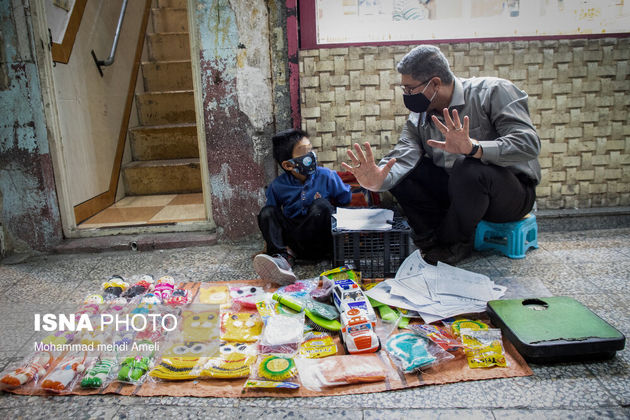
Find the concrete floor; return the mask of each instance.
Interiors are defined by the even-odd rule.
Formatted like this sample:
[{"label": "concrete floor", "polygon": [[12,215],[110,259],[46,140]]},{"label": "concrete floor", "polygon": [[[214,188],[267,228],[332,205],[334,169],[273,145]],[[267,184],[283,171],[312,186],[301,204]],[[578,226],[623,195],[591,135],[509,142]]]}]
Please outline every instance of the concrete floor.
[{"label": "concrete floor", "polygon": [[[158,418],[167,417],[188,418],[340,418],[375,419],[386,418],[469,418],[508,419],[630,418],[630,351],[627,347],[613,359],[607,361],[550,365],[531,365],[534,376],[430,386],[374,394],[311,398],[184,398],[164,397],[146,398],[113,396],[67,397],[29,397],[0,393],[0,418]],[[126,251],[40,256],[18,264],[0,265],[0,317],[3,321],[0,339],[0,369],[24,356],[27,344],[33,342],[32,314],[35,308],[79,303],[86,295],[98,291],[101,283],[113,274],[129,275],[147,273],[158,275],[170,274],[180,281],[210,281],[255,278],[250,259],[261,247],[261,242],[140,252]],[[493,253],[476,253],[460,266],[490,276],[494,281],[508,286],[508,297],[564,295],[576,298],[628,336],[630,332],[630,308],[627,291],[630,286],[630,228],[616,228],[563,233],[539,232],[539,249],[529,251],[525,260],[512,260]],[[300,266],[295,270],[300,278],[310,277],[328,268],[327,262],[314,265]]]}]

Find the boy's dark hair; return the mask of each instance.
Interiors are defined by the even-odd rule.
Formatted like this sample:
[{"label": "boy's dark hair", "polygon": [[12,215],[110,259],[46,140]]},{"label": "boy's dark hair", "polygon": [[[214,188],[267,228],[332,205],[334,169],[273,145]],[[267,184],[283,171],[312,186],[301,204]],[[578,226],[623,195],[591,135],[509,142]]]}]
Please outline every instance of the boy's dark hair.
[{"label": "boy's dark hair", "polygon": [[300,129],[291,128],[293,129],[283,130],[272,137],[272,152],[275,160],[280,166],[284,160],[285,161],[292,158],[293,150],[294,146],[303,138],[308,136],[306,132]]}]

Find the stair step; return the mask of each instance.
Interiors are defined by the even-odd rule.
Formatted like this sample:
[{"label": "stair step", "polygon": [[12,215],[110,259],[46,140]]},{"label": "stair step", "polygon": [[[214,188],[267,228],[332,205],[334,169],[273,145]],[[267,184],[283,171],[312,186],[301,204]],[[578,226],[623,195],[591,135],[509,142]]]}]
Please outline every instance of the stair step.
[{"label": "stair step", "polygon": [[136,99],[139,121],[141,126],[182,123],[195,123],[196,119],[194,97],[193,91],[172,91],[170,92],[148,92],[137,94]]},{"label": "stair step", "polygon": [[187,9],[183,8],[155,8],[151,10],[154,32],[159,33],[182,32],[188,32],[188,24]]},{"label": "stair step", "polygon": [[187,8],[187,0],[157,0],[157,4],[159,8]]},{"label": "stair step", "polygon": [[189,37],[187,32],[174,32],[170,33],[159,33],[147,34],[147,40],[149,57],[151,61],[165,61],[186,60],[190,60],[190,54]]},{"label": "stair step", "polygon": [[166,91],[193,90],[191,63],[190,60],[183,60],[181,61],[168,61],[146,62],[142,62],[142,71],[144,83],[145,92]]},{"label": "stair step", "polygon": [[150,161],[137,161],[126,164],[123,168],[123,178],[126,194],[131,195],[171,194],[182,193],[194,193],[202,191],[200,163],[198,158],[192,158],[190,159],[156,160]]},{"label": "stair step", "polygon": [[163,160],[167,159],[190,158],[198,158],[199,154],[197,138],[196,124],[176,124],[172,125],[135,127],[130,130],[130,142],[133,161]]}]

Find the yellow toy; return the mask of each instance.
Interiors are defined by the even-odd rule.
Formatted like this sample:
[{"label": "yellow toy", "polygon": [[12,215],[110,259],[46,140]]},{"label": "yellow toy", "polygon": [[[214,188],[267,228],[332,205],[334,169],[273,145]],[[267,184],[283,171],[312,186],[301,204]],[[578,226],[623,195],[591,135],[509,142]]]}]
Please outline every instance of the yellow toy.
[{"label": "yellow toy", "polygon": [[219,321],[218,316],[218,312],[210,310],[198,312],[192,311],[184,311],[182,314],[182,332],[184,341],[202,342],[206,342],[219,339],[218,328]]},{"label": "yellow toy", "polygon": [[231,305],[231,300],[229,290],[227,286],[211,286],[206,288],[201,288],[199,291],[199,303],[206,304],[220,305],[222,309],[225,308],[229,308]]},{"label": "yellow toy", "polygon": [[221,356],[214,358],[209,358],[203,366],[200,375],[201,377],[220,378],[226,379],[247,377],[250,372],[250,367],[256,360],[256,351],[255,344],[228,342],[222,342],[220,346]]},{"label": "yellow toy", "polygon": [[257,341],[262,331],[263,323],[258,313],[248,312],[235,312],[227,311],[221,313],[221,339],[225,341],[244,342],[253,342]]}]

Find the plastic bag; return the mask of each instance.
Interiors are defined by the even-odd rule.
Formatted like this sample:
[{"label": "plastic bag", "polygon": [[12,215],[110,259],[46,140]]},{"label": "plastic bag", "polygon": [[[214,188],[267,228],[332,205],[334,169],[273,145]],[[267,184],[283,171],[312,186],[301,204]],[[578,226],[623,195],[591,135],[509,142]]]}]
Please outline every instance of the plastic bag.
[{"label": "plastic bag", "polygon": [[297,280],[293,283],[279,288],[275,292],[282,295],[290,295],[291,297],[300,298],[306,297],[316,288],[318,279],[316,278],[312,278],[314,279]]},{"label": "plastic bag", "polygon": [[286,354],[295,355],[303,339],[304,325],[304,313],[294,314],[296,315],[280,314],[275,314],[267,318],[259,343],[259,354]]},{"label": "plastic bag", "polygon": [[251,343],[221,342],[220,347],[220,354],[215,357],[205,358],[195,369],[194,374],[201,378],[230,379],[249,377],[250,373],[250,366],[256,362],[257,358],[257,352],[256,345]]},{"label": "plastic bag", "polygon": [[377,354],[366,354],[364,355],[341,355],[328,357],[320,359],[306,359],[304,358],[296,359],[302,384],[308,389],[318,391],[322,388],[350,384],[385,381],[388,371]]},{"label": "plastic bag", "polygon": [[164,348],[160,355],[159,360],[151,370],[149,374],[150,378],[156,378],[162,380],[185,380],[194,379],[199,376],[199,366],[203,364],[207,359],[218,355],[218,341],[210,341],[200,342],[185,340],[180,332],[177,334],[170,336],[163,346]]},{"label": "plastic bag", "polygon": [[264,287],[258,286],[253,286],[250,285],[246,286],[238,286],[230,287],[230,296],[232,299],[234,304],[241,308],[255,310],[257,301],[264,299],[265,295]]},{"label": "plastic bag", "polygon": [[418,334],[428,338],[443,349],[450,352],[456,351],[464,347],[463,343],[451,335],[446,328],[441,327],[430,324],[412,324],[408,327]]},{"label": "plastic bag", "polygon": [[404,332],[390,336],[385,345],[385,349],[394,363],[404,372],[409,373],[449,359],[455,358],[454,356],[447,352],[427,338],[417,334],[409,332]]},{"label": "plastic bag", "polygon": [[155,281],[151,275],[146,274],[141,276],[133,275],[130,280],[134,283],[130,287],[123,292],[121,296],[125,298],[128,301],[139,301],[141,297],[145,294],[150,292],[153,290]]},{"label": "plastic bag", "polygon": [[120,367],[117,374],[117,380],[120,382],[134,384],[139,384],[143,382],[146,376],[147,372],[151,370],[153,366],[155,356],[155,352],[151,352],[142,354],[144,353],[131,354],[125,357],[121,358]]},{"label": "plastic bag", "polygon": [[227,309],[231,307],[232,303],[229,287],[225,285],[212,285],[205,282],[200,289],[195,303],[219,305],[221,309]]},{"label": "plastic bag", "polygon": [[81,380],[80,385],[83,388],[105,388],[113,379],[112,375],[117,365],[116,357],[112,355],[101,355],[97,362],[90,368],[86,370],[85,374]]},{"label": "plastic bag", "polygon": [[0,378],[0,382],[3,387],[14,388],[32,383],[37,383],[47,374],[52,362],[54,358],[52,353],[48,351],[42,351],[31,354],[18,364],[7,369],[3,373]]},{"label": "plastic bag", "polygon": [[66,354],[63,358],[50,373],[44,379],[41,383],[41,389],[58,393],[64,393],[71,392],[78,381],[85,371],[93,366],[97,359],[97,356],[89,356],[87,351],[79,351]]},{"label": "plastic bag", "polygon": [[334,286],[334,282],[330,279],[325,276],[320,276],[319,281],[316,288],[310,292],[310,297],[320,302],[325,303],[330,302],[332,290]]},{"label": "plastic bag", "polygon": [[221,340],[225,341],[242,342],[253,342],[257,341],[262,331],[263,323],[260,315],[256,312],[244,312],[222,311],[220,328],[221,334]]},{"label": "plastic bag", "polygon": [[477,330],[486,330],[490,327],[483,322],[478,320],[474,320],[463,318],[453,319],[442,320],[442,323],[450,329],[451,333],[454,337],[460,337],[460,329],[465,328]]},{"label": "plastic bag", "polygon": [[334,281],[339,280],[348,279],[352,280],[358,284],[361,282],[361,277],[360,272],[354,270],[353,265],[346,265],[329,270],[322,273],[320,275],[328,278]]},{"label": "plastic bag", "polygon": [[286,355],[269,354],[267,355],[259,355],[255,365],[252,366],[251,372],[249,378],[244,385],[244,389],[280,389],[297,389],[300,385],[298,377],[298,372],[294,358]]},{"label": "plastic bag", "polygon": [[337,354],[337,347],[332,336],[326,333],[317,331],[312,331],[305,334],[303,341],[299,349],[299,356],[307,358],[321,358],[329,356],[333,356]]},{"label": "plastic bag", "polygon": [[465,352],[468,362],[469,368],[484,368],[496,366],[499,367],[507,367],[508,365],[502,343],[501,330],[499,329],[476,330],[467,328],[463,328],[460,330],[463,343],[466,347]]}]

